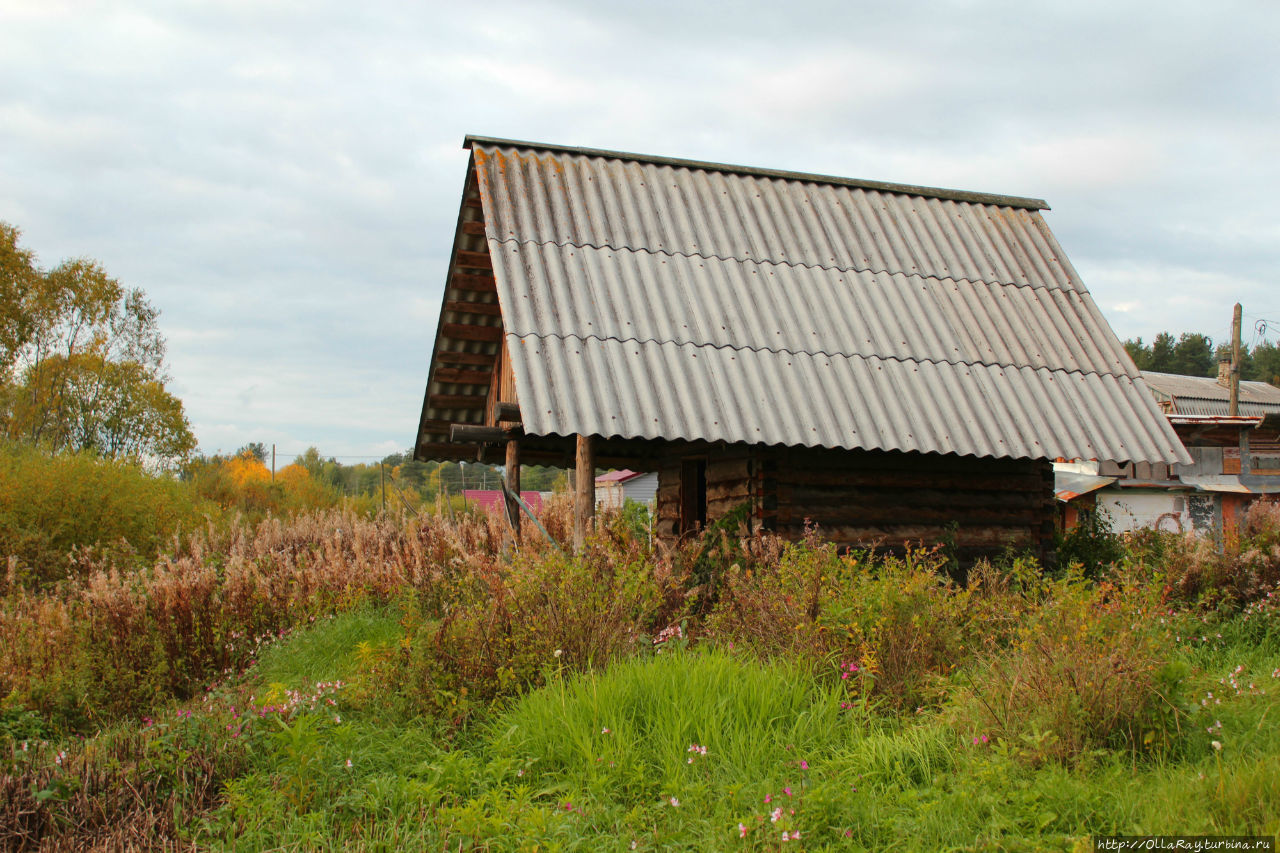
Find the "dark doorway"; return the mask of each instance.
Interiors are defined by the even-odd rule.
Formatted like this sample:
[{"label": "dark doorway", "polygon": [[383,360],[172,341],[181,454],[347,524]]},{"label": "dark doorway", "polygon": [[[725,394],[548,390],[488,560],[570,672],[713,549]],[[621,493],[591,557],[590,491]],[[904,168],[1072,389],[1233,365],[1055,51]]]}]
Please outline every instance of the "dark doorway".
[{"label": "dark doorway", "polygon": [[705,527],[707,522],[707,498],[706,459],[687,459],[682,461],[681,474],[681,503],[680,530],[681,534],[695,532]]}]

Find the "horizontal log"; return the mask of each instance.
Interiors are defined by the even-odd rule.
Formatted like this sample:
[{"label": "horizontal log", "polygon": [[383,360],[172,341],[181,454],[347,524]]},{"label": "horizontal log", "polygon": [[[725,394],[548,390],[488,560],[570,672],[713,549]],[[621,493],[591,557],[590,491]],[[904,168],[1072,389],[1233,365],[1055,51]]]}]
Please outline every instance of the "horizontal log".
[{"label": "horizontal log", "polygon": [[432,375],[432,379],[441,382],[487,385],[492,381],[492,373],[488,371],[465,370],[461,369],[438,367]]},{"label": "horizontal log", "polygon": [[428,396],[428,406],[435,408],[484,408],[488,395],[456,395],[436,394]]},{"label": "horizontal log", "polygon": [[512,402],[498,402],[495,406],[495,411],[496,419],[501,422],[520,423],[522,422],[519,405]]},{"label": "horizontal log", "polygon": [[498,443],[521,437],[524,431],[519,428],[506,428],[480,425],[455,423],[450,428],[450,440],[454,442],[481,443]]},{"label": "horizontal log", "polygon": [[476,209],[482,209],[483,205],[481,197],[477,194],[464,197],[463,204],[466,207]]},{"label": "horizontal log", "polygon": [[787,516],[790,521],[798,523],[807,518],[821,525],[849,523],[861,524],[928,523],[941,524],[1009,526],[1038,526],[1046,514],[1042,511],[1030,509],[995,509],[973,508],[942,509],[905,505],[862,505],[850,504],[828,505],[803,505],[792,504],[780,506],[779,517]]},{"label": "horizontal log", "polygon": [[708,462],[707,469],[708,484],[714,480],[730,480],[745,479],[750,476],[751,460],[747,458],[740,458],[736,459],[715,459]]},{"label": "horizontal log", "polygon": [[476,252],[472,251],[458,250],[455,254],[455,265],[460,268],[492,270],[492,261],[487,251]]},{"label": "horizontal log", "polygon": [[707,484],[707,501],[733,499],[744,500],[750,497],[751,493],[748,480],[729,484]]},{"label": "horizontal log", "polygon": [[1036,460],[1018,460],[981,458],[943,454],[918,454],[884,451],[812,449],[784,449],[775,451],[764,450],[764,454],[777,453],[780,471],[865,471],[890,470],[906,473],[914,471],[938,474],[974,473],[991,475],[1024,473],[1031,474],[1039,472],[1043,463]]},{"label": "horizontal log", "polygon": [[443,311],[477,315],[500,316],[501,312],[500,306],[497,302],[492,303],[472,302],[456,300],[449,300],[444,303]]},{"label": "horizontal log", "polygon": [[[851,526],[838,525],[823,526],[818,527],[819,536],[824,540],[847,544],[861,543],[865,547],[880,542],[887,545],[898,545],[905,541],[935,544],[942,542],[952,542],[959,547],[989,546],[994,547],[1029,545],[1036,541],[1030,530],[1023,528],[1003,528],[987,527],[963,528],[953,531],[943,526],[919,525]],[[803,525],[786,525],[778,524],[778,532],[783,535],[799,537],[803,532]]]},{"label": "horizontal log", "polygon": [[474,292],[483,292],[487,293],[496,292],[496,282],[491,274],[471,274],[456,272],[451,277],[449,281],[450,287],[458,290]]},{"label": "horizontal log", "polygon": [[472,353],[441,351],[437,350],[434,357],[436,361],[443,363],[481,365],[492,366],[497,357],[497,353],[488,354],[484,353]]},{"label": "horizontal log", "polygon": [[503,338],[503,330],[501,326],[479,326],[467,324],[443,323],[441,327],[441,334],[446,337],[462,340],[468,340],[498,342]]},{"label": "horizontal log", "polygon": [[474,236],[485,236],[485,223],[481,220],[475,221],[463,221],[460,223],[461,233]]},{"label": "horizontal log", "polygon": [[1052,498],[1050,492],[955,491],[923,489],[894,489],[890,487],[866,488],[847,488],[780,485],[777,489],[779,500],[785,503],[816,506],[828,505],[837,506],[849,505],[880,506],[884,505],[939,508],[956,507],[975,507],[1021,509],[1038,507]]},{"label": "horizontal log", "polygon": [[995,475],[973,474],[953,474],[928,472],[860,471],[829,471],[784,470],[775,475],[779,481],[798,485],[844,487],[882,487],[900,490],[917,488],[981,490],[986,491],[1038,492],[1044,488],[1044,479],[1039,473],[999,474]]},{"label": "horizontal log", "polygon": [[428,419],[423,421],[420,428],[423,433],[430,433],[447,435],[450,428],[455,422],[447,419]]}]

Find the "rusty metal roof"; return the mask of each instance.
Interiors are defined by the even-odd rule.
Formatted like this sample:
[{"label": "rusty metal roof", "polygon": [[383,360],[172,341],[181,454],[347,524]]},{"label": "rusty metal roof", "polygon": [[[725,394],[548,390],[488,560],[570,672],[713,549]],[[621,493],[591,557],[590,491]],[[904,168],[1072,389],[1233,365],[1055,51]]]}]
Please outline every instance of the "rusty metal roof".
[{"label": "rusty metal roof", "polygon": [[894,450],[1025,458],[1078,458],[1186,462],[1185,451],[1038,211],[1040,200],[904,186],[469,137],[499,303],[526,432]]},{"label": "rusty metal roof", "polygon": [[[1142,370],[1142,377],[1158,401],[1169,404],[1172,409],[1171,415],[1227,416],[1229,409],[1229,389],[1218,383],[1215,378],[1178,375]],[[1239,384],[1239,415],[1255,417],[1280,412],[1280,388],[1262,382],[1242,380]]]}]

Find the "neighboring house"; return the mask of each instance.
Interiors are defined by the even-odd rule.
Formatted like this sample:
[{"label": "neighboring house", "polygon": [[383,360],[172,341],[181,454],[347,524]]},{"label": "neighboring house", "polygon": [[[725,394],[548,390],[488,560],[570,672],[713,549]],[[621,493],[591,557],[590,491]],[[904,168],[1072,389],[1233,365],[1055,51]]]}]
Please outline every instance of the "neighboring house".
[{"label": "neighboring house", "polygon": [[1157,464],[1078,463],[1056,466],[1058,500],[1064,502],[1063,524],[1071,528],[1081,509],[1097,507],[1104,509],[1117,533],[1147,527],[1175,532],[1192,531],[1213,534],[1237,528],[1249,504],[1262,496],[1280,494],[1280,389],[1260,382],[1240,382],[1239,416],[1228,416],[1229,392],[1226,370],[1220,369],[1218,379],[1143,372],[1143,377],[1191,456],[1190,464],[1161,465]]},{"label": "neighboring house", "polygon": [[628,499],[647,505],[654,502],[658,484],[658,477],[656,473],[640,473],[626,469],[606,473],[596,477],[596,508],[620,509]]},{"label": "neighboring house", "polygon": [[1057,457],[1175,464],[1189,457],[1041,216],[1043,201],[468,136],[468,166],[414,457],[501,459],[501,444],[450,442],[452,425],[479,425],[457,435],[498,434],[522,462],[611,467],[658,471],[655,535],[667,543],[738,510],[748,528],[800,538],[811,523],[840,546],[901,546],[904,541],[949,542],[964,562],[1011,547],[1047,554],[1056,518],[1052,462]]},{"label": "neighboring house", "polygon": [[[1142,376],[1164,412],[1173,415],[1206,416],[1229,416],[1229,362],[1220,362],[1218,379],[1143,371]],[[1238,407],[1237,416],[1259,416],[1280,413],[1280,388],[1259,381],[1240,381],[1239,386]]]},{"label": "neighboring house", "polygon": [[[466,501],[479,507],[487,513],[494,515],[505,512],[505,500],[501,490],[463,490],[463,495]],[[543,502],[543,494],[538,491],[521,491],[521,498],[536,517],[541,514]]]}]

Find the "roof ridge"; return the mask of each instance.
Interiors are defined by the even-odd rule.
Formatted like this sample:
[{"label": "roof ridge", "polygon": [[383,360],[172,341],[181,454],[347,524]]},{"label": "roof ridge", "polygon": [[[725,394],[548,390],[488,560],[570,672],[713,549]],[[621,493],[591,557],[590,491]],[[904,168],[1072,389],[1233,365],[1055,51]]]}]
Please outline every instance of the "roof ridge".
[{"label": "roof ridge", "polygon": [[755,264],[761,266],[778,266],[844,273],[863,273],[941,282],[950,282],[977,285],[994,285],[1078,294],[1082,296],[1088,291],[1072,287],[1040,283],[964,278],[966,277],[929,275],[918,272],[894,272],[887,269],[862,268],[769,259],[743,258],[710,254],[657,250],[646,247],[603,245],[565,241],[486,237],[486,239],[500,245],[554,246],[560,248],[591,249],[638,253],[675,258],[700,259]]},{"label": "roof ridge", "polygon": [[700,349],[729,350],[736,352],[770,353],[776,355],[805,356],[831,358],[860,359],[864,361],[873,361],[939,365],[959,367],[989,367],[1001,369],[1044,371],[1069,375],[1108,377],[1133,381],[1142,378],[1124,373],[1042,366],[1020,365],[1009,363],[978,361],[960,361],[947,359],[919,358],[891,355],[799,350],[782,347],[778,348],[667,339],[607,336],[595,334],[520,332],[507,330],[505,336],[519,338],[555,339],[564,342],[572,339],[582,341],[616,342],[622,344],[655,344],[659,346],[694,347]]},{"label": "roof ridge", "polygon": [[645,163],[655,165],[753,176],[780,180],[837,185],[897,194],[936,198],[971,203],[1041,210],[1051,209],[1044,199],[858,179],[813,173],[808,173],[635,153],[474,135],[469,134],[464,137],[463,149],[472,149],[477,146],[508,147]]}]

